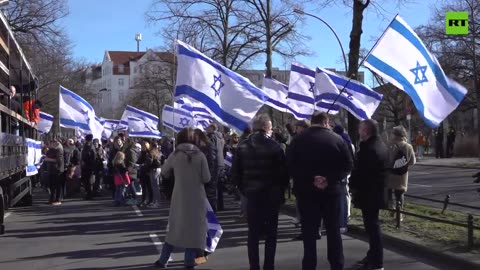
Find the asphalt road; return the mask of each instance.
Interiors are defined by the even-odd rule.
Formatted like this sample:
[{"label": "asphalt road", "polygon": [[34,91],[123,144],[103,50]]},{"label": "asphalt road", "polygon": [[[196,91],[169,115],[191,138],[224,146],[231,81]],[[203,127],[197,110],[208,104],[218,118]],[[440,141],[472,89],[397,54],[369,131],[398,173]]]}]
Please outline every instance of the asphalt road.
[{"label": "asphalt road", "polygon": [[[168,206],[165,202],[160,209],[140,209],[128,206],[124,207],[113,207],[109,198],[92,201],[70,200],[59,206],[49,206],[43,201],[36,201],[33,207],[13,209],[6,221],[7,233],[0,237],[0,270],[21,270],[49,270],[60,269],[64,270],[105,269],[131,270],[138,269],[154,269],[151,264],[158,258],[167,223]],[[216,252],[210,257],[208,262],[196,269],[240,270],[248,269],[246,242],[247,229],[245,224],[237,219],[238,205],[229,201],[227,210],[218,215],[224,230],[222,238]],[[303,248],[302,243],[290,240],[300,232],[293,226],[290,217],[283,215],[280,218],[279,240],[276,261],[276,270],[285,270],[300,269]],[[419,270],[442,269],[431,266],[416,258],[407,257],[391,251],[385,250],[385,267],[390,270],[402,269]],[[344,252],[347,266],[351,266],[365,255],[368,245],[360,240],[344,237]],[[324,238],[318,242],[319,265],[317,269],[329,269],[326,257],[326,242]],[[175,252],[171,269],[182,269],[183,254]]]},{"label": "asphalt road", "polygon": [[[450,195],[450,202],[463,204],[479,208],[477,209],[465,208],[454,206],[449,206],[449,209],[457,210],[471,213],[480,214],[480,194],[476,190],[480,188],[480,184],[474,184],[471,176],[479,171],[474,169],[440,167],[426,166],[414,166],[409,173],[409,181],[408,194],[443,201],[447,195]],[[407,198],[408,200],[437,207],[443,207],[443,203],[435,203],[422,200]]]}]

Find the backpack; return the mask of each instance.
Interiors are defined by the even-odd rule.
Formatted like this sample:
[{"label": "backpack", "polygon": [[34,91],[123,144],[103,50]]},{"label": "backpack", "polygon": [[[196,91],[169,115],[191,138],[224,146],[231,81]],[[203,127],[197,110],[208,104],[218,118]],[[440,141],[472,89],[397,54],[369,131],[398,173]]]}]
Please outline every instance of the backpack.
[{"label": "backpack", "polygon": [[408,172],[409,164],[408,166],[409,160],[407,159],[407,155],[402,149],[402,148],[395,144],[393,147],[396,151],[394,156],[393,157],[393,163],[391,167],[390,172],[395,175],[403,175]]}]

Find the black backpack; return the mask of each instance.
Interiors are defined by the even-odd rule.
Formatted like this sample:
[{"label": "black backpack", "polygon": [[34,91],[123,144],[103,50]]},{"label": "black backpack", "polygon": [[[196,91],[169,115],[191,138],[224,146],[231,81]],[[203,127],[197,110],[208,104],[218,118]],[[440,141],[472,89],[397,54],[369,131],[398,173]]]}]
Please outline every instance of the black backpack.
[{"label": "black backpack", "polygon": [[403,175],[408,172],[408,171],[409,166],[408,165],[409,161],[406,154],[397,144],[392,147],[396,150],[393,160],[392,159],[391,173],[395,175]]}]

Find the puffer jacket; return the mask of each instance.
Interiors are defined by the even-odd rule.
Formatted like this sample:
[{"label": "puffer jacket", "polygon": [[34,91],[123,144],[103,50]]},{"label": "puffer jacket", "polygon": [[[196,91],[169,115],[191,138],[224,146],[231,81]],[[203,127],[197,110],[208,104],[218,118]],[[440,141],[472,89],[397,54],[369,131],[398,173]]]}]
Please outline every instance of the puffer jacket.
[{"label": "puffer jacket", "polygon": [[236,150],[231,170],[232,178],[234,182],[242,193],[247,196],[275,188],[285,189],[287,187],[289,180],[285,155],[279,144],[261,132],[256,132],[243,141],[239,143]]}]

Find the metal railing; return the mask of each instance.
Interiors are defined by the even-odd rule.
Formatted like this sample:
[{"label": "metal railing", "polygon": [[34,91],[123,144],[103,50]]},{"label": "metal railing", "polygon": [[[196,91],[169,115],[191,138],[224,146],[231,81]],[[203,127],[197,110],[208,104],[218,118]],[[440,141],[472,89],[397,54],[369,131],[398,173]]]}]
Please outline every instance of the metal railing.
[{"label": "metal railing", "polygon": [[[469,250],[473,249],[475,240],[474,234],[474,230],[480,230],[480,226],[476,226],[474,223],[474,218],[472,214],[467,214],[466,223],[444,219],[423,215],[410,212],[402,210],[401,202],[397,202],[395,209],[385,209],[388,211],[395,213],[395,226],[397,229],[401,229],[401,224],[402,220],[401,215],[410,216],[434,222],[441,223],[464,228],[467,229],[467,247]],[[432,202],[443,203],[443,207],[441,213],[444,214],[449,205],[453,205],[457,206],[471,209],[480,210],[480,208],[472,206],[456,203],[450,202],[450,195],[447,195],[444,201],[426,198],[418,196],[410,195],[404,195],[407,197],[415,199],[428,201]]]}]

